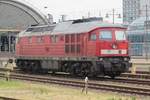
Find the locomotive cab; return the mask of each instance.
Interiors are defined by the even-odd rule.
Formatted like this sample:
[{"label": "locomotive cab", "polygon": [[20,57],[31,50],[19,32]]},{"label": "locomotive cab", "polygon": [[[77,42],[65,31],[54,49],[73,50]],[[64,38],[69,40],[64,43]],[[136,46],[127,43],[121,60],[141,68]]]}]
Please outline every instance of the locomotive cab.
[{"label": "locomotive cab", "polygon": [[99,41],[97,43],[97,49],[99,49],[98,53],[97,51],[97,57],[98,55],[105,56],[112,56],[110,55],[117,56],[127,56],[128,52],[127,49],[128,51],[128,43],[126,39],[125,32],[122,30],[118,30],[120,31],[116,30],[112,31],[113,30],[107,31],[103,30],[99,32]]},{"label": "locomotive cab", "polygon": [[98,56],[99,60],[98,65],[99,63],[100,69],[101,70],[103,70],[104,74],[109,76],[114,77],[119,75],[124,72],[126,72],[131,64],[129,62],[130,59],[128,55],[128,42],[126,38],[125,29],[112,29],[108,30],[100,30],[98,36],[98,40],[96,44],[96,56]]}]

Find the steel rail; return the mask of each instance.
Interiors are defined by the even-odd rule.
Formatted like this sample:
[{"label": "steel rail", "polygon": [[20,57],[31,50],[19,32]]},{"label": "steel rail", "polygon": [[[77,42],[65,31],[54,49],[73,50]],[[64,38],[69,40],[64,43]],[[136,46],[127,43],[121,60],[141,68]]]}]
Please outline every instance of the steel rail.
[{"label": "steel rail", "polygon": [[[119,92],[133,94],[141,95],[150,96],[150,88],[137,87],[127,86],[120,85],[101,83],[89,82],[88,87],[92,89],[101,90],[105,90]],[[11,78],[16,79],[29,81],[36,82],[47,83],[54,84],[65,85],[67,86],[82,87],[83,89],[84,83],[85,82],[81,81],[72,80],[60,79],[52,78],[44,77],[29,75],[17,74],[13,74],[12,73]],[[3,74],[0,74],[0,77],[3,77]]]},{"label": "steel rail", "polygon": [[137,78],[146,79],[150,79],[150,74],[137,74],[127,73],[123,73],[123,75],[122,73],[120,77],[124,77]]}]

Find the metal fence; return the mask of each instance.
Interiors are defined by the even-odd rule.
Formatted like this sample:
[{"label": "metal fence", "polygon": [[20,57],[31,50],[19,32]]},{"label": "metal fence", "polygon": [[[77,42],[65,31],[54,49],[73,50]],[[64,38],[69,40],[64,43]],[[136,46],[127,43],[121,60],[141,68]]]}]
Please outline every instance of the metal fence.
[{"label": "metal fence", "polygon": [[145,43],[130,43],[129,50],[129,54],[132,56],[137,57],[146,58],[146,57],[150,58],[150,43],[147,43],[145,46]]}]

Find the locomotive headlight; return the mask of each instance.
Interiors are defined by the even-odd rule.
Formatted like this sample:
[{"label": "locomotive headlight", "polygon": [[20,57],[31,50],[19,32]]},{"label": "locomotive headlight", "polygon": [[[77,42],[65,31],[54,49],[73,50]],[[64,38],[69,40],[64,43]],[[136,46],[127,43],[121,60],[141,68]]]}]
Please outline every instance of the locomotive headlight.
[{"label": "locomotive headlight", "polygon": [[129,61],[130,59],[126,57],[125,59],[124,57],[124,61]]},{"label": "locomotive headlight", "polygon": [[99,58],[100,61],[103,61],[103,58]]},{"label": "locomotive headlight", "polygon": [[112,44],[112,48],[115,49],[117,48],[117,45],[116,44]]}]

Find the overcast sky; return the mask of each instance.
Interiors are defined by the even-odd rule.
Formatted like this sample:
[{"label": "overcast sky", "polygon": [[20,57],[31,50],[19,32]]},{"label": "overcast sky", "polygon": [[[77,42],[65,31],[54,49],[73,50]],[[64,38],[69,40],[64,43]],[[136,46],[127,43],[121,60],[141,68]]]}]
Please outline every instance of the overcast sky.
[{"label": "overcast sky", "polygon": [[[116,11],[116,13],[121,13],[122,15],[122,0],[24,0],[25,1],[29,2],[31,4],[35,7],[42,11],[44,13],[48,13],[52,14],[55,20],[55,21],[59,19],[61,14],[62,16],[63,14],[67,15],[67,19],[73,19],[82,18],[82,16],[88,17],[88,12],[90,12],[90,16],[97,16],[102,15],[100,16],[105,17],[106,13],[112,13],[112,11],[113,7]],[[115,22],[119,23],[123,20],[122,19],[118,19],[116,15],[116,17]],[[112,21],[112,16],[109,17],[111,18],[105,18],[105,20]],[[45,6],[47,7],[46,9],[44,8]],[[24,1],[23,0],[19,0],[22,1]]]}]

